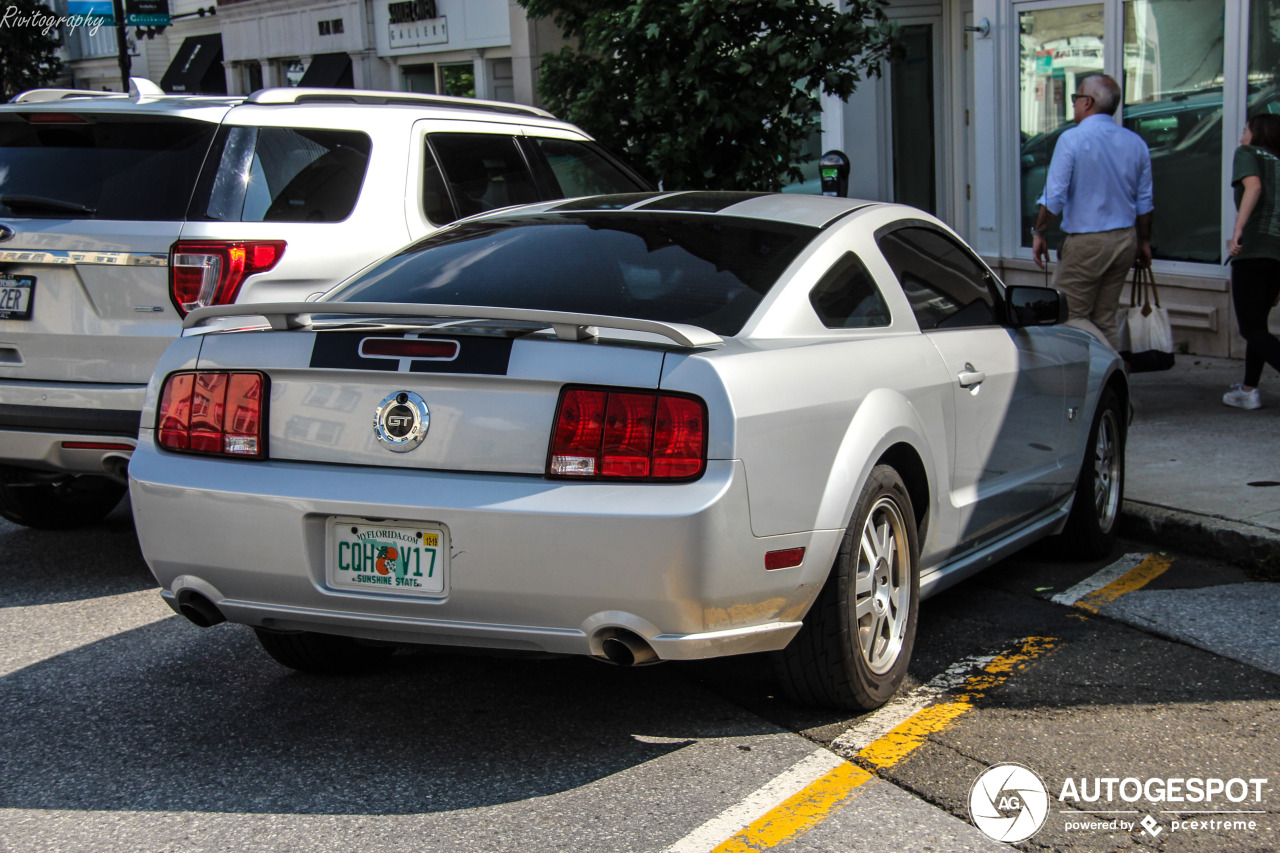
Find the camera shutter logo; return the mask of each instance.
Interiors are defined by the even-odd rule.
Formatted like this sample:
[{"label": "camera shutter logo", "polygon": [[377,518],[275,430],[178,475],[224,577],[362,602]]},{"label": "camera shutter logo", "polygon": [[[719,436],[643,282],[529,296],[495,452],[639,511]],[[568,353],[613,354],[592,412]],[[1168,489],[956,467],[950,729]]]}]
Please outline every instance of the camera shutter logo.
[{"label": "camera shutter logo", "polygon": [[1025,766],[1014,763],[1001,763],[990,767],[977,777],[971,789],[969,800],[970,813],[974,824],[985,834],[998,842],[1017,843],[1029,838],[1039,831],[1048,816],[1050,797],[1044,784],[1037,774]]},{"label": "camera shutter logo", "polygon": [[410,391],[397,391],[385,397],[377,408],[374,419],[374,432],[378,442],[388,450],[401,453],[413,450],[423,441],[429,428],[430,414],[426,403],[420,395]]}]

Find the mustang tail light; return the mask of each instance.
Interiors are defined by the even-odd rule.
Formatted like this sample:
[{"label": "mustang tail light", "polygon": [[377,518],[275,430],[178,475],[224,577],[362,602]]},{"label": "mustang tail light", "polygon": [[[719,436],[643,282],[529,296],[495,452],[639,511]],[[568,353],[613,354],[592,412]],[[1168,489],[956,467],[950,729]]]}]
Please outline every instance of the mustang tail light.
[{"label": "mustang tail light", "polygon": [[161,393],[156,429],[160,446],[170,450],[253,459],[265,459],[265,444],[263,435],[265,378],[261,373],[200,371],[174,373],[167,378]]},{"label": "mustang tail light", "polygon": [[182,316],[197,308],[234,303],[244,281],[248,276],[272,269],[284,253],[286,243],[282,241],[179,241],[173,244],[170,254],[170,295],[174,305]]},{"label": "mustang tail light", "polygon": [[570,387],[562,392],[552,436],[547,472],[549,477],[646,480],[687,480],[702,475],[706,462],[706,406],[700,399],[682,395],[641,391]]}]

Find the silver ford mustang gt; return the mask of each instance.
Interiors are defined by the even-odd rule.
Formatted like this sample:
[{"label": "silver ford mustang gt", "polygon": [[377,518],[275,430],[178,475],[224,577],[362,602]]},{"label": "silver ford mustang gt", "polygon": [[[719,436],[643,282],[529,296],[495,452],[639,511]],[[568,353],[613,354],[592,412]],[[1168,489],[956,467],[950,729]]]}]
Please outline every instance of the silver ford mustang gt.
[{"label": "silver ford mustang gt", "polygon": [[1090,332],[1062,325],[1066,303],[1050,288],[1006,287],[949,228],[912,207],[824,197],[737,193],[672,193],[598,197],[509,209],[459,222],[364,270],[318,301],[194,310],[152,379],[129,484],[142,550],[171,607],[201,626],[228,620],[252,626],[269,654],[286,666],[313,672],[358,669],[402,644],[435,644],[587,655],[624,664],[773,651],[788,694],[805,703],[867,710],[888,700],[903,679],[913,647],[919,600],[1035,540],[1055,533],[1082,556],[1101,556],[1113,544],[1122,492],[1128,387],[1119,357]]}]

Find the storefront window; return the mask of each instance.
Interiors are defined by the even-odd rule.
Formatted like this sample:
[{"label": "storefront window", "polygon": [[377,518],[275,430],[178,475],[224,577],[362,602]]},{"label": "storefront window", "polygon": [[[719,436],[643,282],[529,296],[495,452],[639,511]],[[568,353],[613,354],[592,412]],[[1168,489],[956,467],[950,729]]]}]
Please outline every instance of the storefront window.
[{"label": "storefront window", "polygon": [[1248,86],[1248,111],[1250,115],[1262,112],[1280,114],[1280,0],[1253,0],[1250,9],[1250,30]]},{"label": "storefront window", "polygon": [[437,90],[434,64],[409,65],[403,68],[405,90],[413,93],[437,94]]},{"label": "storefront window", "polygon": [[[1021,205],[1022,214],[1021,245],[1031,246],[1030,230],[1036,219],[1037,201],[1043,190],[1052,153],[1062,132],[1073,126],[1070,93],[1075,93],[1080,77],[1104,71],[1104,4],[1089,4],[1020,12],[1019,19],[1021,39],[1020,62],[1020,135]],[[1056,246],[1061,234],[1056,219],[1049,236],[1050,246]]]},{"label": "storefront window", "polygon": [[1224,0],[1128,0],[1123,4],[1124,26],[1123,124],[1140,135],[1150,146],[1156,208],[1152,243],[1157,259],[1218,263],[1222,249],[1221,230]]},{"label": "storefront window", "polygon": [[300,59],[292,59],[290,60],[282,60],[280,64],[282,80],[285,85],[292,87],[297,87],[300,83],[307,67]]},{"label": "storefront window", "polygon": [[463,97],[476,97],[474,67],[472,63],[440,65],[439,69],[442,94]]}]

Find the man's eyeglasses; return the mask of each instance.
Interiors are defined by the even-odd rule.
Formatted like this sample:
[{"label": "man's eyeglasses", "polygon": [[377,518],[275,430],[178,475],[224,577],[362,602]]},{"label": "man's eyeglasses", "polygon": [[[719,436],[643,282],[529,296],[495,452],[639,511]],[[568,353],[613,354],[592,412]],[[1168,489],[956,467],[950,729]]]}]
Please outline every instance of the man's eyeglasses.
[{"label": "man's eyeglasses", "polygon": [[1070,97],[1073,105],[1081,99],[1087,98],[1092,100],[1092,96],[1085,94],[1077,94],[1079,93],[1070,95]]}]

